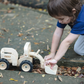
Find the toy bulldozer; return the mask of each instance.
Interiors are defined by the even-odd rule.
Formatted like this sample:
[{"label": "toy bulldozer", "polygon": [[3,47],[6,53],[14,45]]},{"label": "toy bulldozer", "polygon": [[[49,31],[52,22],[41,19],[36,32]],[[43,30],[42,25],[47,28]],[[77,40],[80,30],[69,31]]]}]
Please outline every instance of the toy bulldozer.
[{"label": "toy bulldozer", "polygon": [[43,57],[39,54],[40,50],[39,50],[36,52],[31,52],[31,43],[30,42],[26,42],[26,44],[24,46],[24,54],[21,56],[20,57],[18,60],[18,53],[15,49],[11,48],[6,48],[6,47],[1,49],[1,53],[0,66],[0,70],[5,70],[9,69],[11,63],[13,67],[14,66],[19,66],[21,71],[27,72],[31,72],[33,68],[33,57],[36,57],[40,60],[41,68],[44,68],[46,73],[56,75],[58,66],[56,65],[52,68],[54,69],[50,69],[50,68],[49,64],[48,66],[44,66],[44,61]]}]

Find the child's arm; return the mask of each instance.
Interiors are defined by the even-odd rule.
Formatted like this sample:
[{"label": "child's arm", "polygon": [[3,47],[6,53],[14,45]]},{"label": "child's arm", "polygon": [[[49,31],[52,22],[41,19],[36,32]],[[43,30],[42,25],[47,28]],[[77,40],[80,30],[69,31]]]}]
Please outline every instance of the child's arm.
[{"label": "child's arm", "polygon": [[66,52],[71,43],[75,41],[78,37],[80,35],[70,33],[62,42],[60,45],[60,46],[57,53],[56,52],[55,60],[58,61],[59,61]]},{"label": "child's arm", "polygon": [[51,47],[51,51],[50,55],[44,57],[46,58],[43,59],[47,60],[53,58],[55,55],[55,53],[59,44],[61,37],[63,33],[63,31],[64,29],[57,27],[53,35]]},{"label": "child's arm", "polygon": [[79,35],[70,33],[61,43],[57,52],[54,58],[54,59],[46,61],[46,64],[50,64],[49,63],[52,65],[58,62],[63,56],[66,52],[71,43],[77,39]]},{"label": "child's arm", "polygon": [[51,47],[51,53],[54,53],[54,55],[56,51],[60,41],[61,37],[63,33],[63,31],[64,29],[57,27],[53,35]]}]

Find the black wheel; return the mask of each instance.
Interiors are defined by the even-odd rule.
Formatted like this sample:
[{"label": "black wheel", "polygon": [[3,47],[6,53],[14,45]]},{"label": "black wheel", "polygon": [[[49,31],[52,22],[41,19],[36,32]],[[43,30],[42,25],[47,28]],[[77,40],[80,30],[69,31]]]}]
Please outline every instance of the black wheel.
[{"label": "black wheel", "polygon": [[3,58],[4,59],[0,59],[0,70],[5,70],[9,69],[10,64],[7,60]]},{"label": "black wheel", "polygon": [[21,62],[20,66],[20,70],[26,72],[31,72],[33,68],[33,66],[31,62],[27,60],[25,60]]}]

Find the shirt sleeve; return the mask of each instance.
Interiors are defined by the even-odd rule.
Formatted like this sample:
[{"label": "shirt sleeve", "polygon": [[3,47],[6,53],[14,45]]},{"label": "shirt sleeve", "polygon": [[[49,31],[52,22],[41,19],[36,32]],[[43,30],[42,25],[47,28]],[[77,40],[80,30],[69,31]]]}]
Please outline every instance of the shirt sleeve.
[{"label": "shirt sleeve", "polygon": [[60,21],[57,22],[57,27],[61,28],[65,28],[66,24],[62,24],[58,22]]},{"label": "shirt sleeve", "polygon": [[82,34],[80,35],[84,34],[84,22],[80,22],[76,23],[73,27],[72,26],[71,33],[76,34]]}]

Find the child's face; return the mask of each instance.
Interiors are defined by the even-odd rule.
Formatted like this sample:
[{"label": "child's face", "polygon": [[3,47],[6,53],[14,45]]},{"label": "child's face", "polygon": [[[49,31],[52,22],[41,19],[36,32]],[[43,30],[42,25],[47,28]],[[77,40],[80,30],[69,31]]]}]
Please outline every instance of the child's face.
[{"label": "child's face", "polygon": [[59,23],[63,24],[67,24],[71,22],[72,18],[73,17],[65,16],[57,16],[54,18],[58,19]]}]

